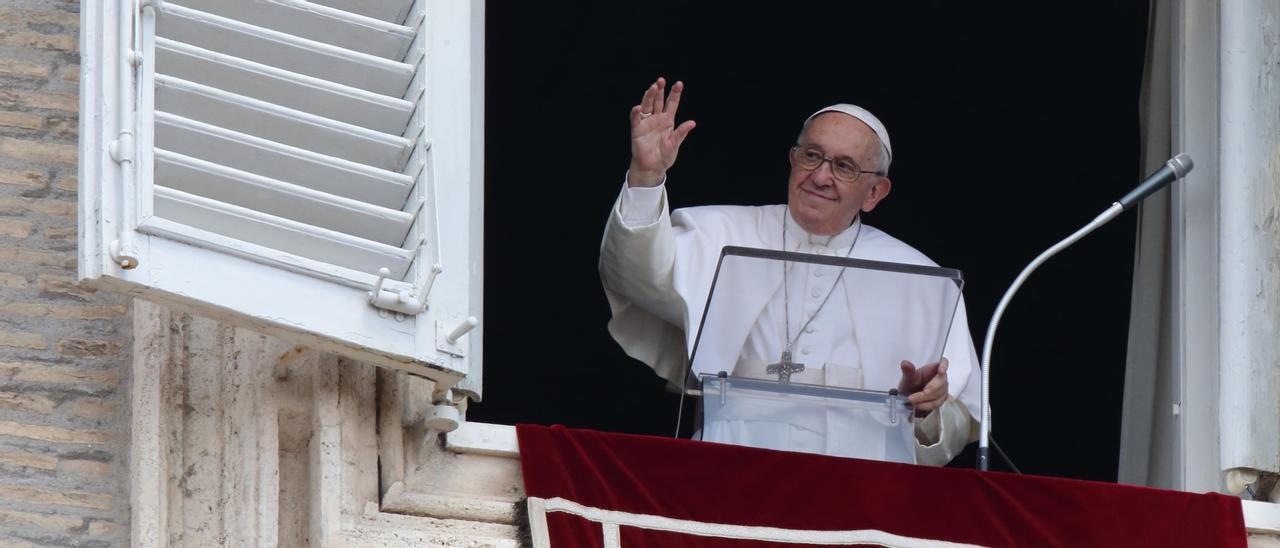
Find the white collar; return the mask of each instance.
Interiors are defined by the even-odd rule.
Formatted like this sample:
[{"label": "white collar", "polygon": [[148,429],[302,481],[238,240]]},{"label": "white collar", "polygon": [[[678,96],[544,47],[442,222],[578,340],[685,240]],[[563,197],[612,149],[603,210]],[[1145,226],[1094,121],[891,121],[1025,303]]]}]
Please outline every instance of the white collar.
[{"label": "white collar", "polygon": [[834,235],[826,236],[812,234],[806,231],[795,221],[790,212],[789,206],[784,206],[784,218],[787,225],[786,229],[787,237],[786,247],[795,247],[795,249],[784,249],[790,252],[806,245],[811,248],[837,249],[843,251],[853,245],[859,233],[860,215],[856,216],[854,222],[846,229]]}]

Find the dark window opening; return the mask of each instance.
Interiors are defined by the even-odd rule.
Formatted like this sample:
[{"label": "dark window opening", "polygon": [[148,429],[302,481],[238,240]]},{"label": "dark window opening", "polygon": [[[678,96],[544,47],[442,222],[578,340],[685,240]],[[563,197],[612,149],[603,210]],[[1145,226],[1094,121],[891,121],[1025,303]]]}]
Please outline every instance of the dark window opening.
[{"label": "dark window opening", "polygon": [[[485,400],[471,408],[469,420],[502,423],[525,422],[671,436],[679,401],[647,367],[623,354],[605,330],[609,314],[596,269],[602,226],[622,183],[629,155],[627,112],[656,75],[686,81],[682,117],[698,121],[667,181],[673,207],[712,204],[766,204],[784,202],[788,150],[808,113],[834,102],[851,102],[867,107],[885,122],[894,142],[893,193],[865,220],[925,252],[939,264],[964,271],[970,327],[978,347],[997,300],[1020,269],[1038,253],[1093,218],[1138,181],[1139,128],[1138,107],[1147,18],[1145,2],[1083,8],[1054,4],[999,8],[938,2],[931,5],[791,4],[753,11],[696,5],[655,12],[652,5],[508,3],[487,6]],[[1136,217],[1129,212],[1047,263],[1024,287],[1005,315],[993,360],[994,434],[1024,472],[1111,481],[1116,478]],[[953,465],[973,466],[972,448]]]}]

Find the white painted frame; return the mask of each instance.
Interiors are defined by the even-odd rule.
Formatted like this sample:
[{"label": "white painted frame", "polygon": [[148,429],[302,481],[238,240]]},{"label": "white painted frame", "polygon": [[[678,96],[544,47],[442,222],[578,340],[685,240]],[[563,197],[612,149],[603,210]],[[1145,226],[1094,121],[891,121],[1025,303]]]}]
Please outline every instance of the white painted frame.
[{"label": "white painted frame", "polygon": [[1218,425],[1218,217],[1218,2],[1176,2],[1173,17],[1171,79],[1172,151],[1190,153],[1196,166],[1182,183],[1171,186],[1173,316],[1174,344],[1172,354],[1179,393],[1175,395],[1177,424],[1174,445],[1175,487],[1189,492],[1225,491],[1219,464]]},{"label": "white painted frame", "polygon": [[[358,272],[271,252],[154,217],[152,173],[153,81],[153,40],[145,40],[138,85],[121,85],[121,65],[131,54],[123,22],[136,6],[135,0],[110,0],[82,5],[82,63],[80,185],[80,278],[99,285],[355,359],[428,377],[443,391],[474,372],[464,389],[478,398],[481,331],[477,328],[452,344],[442,337],[470,317],[480,317],[483,271],[483,1],[422,0],[414,6],[432,15],[411,19],[426,37],[413,45],[426,50],[418,52],[421,92],[418,105],[425,130],[415,144],[415,153],[424,163],[414,196],[428,201],[414,233],[427,237],[435,254],[423,269],[421,259],[410,273],[410,283],[388,280],[383,288],[393,291],[422,284],[434,262],[445,269],[435,280],[428,310],[417,316],[398,315],[375,308],[368,303],[376,272]],[[136,93],[137,178],[128,181],[106,150],[120,130],[119,115],[124,94]],[[112,260],[111,242],[131,237],[139,266],[127,270]],[[138,206],[127,211],[122,205],[131,194]],[[142,16],[139,24],[154,28],[154,18]]]}]

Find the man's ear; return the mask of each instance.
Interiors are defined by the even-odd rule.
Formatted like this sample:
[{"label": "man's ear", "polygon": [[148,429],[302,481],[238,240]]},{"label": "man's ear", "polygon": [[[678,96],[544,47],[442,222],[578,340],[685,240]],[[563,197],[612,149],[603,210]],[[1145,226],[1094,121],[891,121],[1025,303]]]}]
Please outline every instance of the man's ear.
[{"label": "man's ear", "polygon": [[871,212],[881,200],[889,195],[892,185],[891,180],[886,176],[876,176],[877,180],[872,186],[864,200],[862,207],[862,212]]}]

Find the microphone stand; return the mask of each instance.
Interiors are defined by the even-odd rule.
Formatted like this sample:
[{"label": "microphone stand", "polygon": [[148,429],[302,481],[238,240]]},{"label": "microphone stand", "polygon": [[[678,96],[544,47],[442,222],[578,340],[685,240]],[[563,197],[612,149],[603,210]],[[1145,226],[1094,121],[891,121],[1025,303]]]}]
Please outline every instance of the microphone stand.
[{"label": "microphone stand", "polygon": [[1083,227],[1037,256],[1017,277],[998,303],[984,339],[982,359],[980,436],[978,451],[978,470],[989,471],[989,453],[991,412],[990,405],[990,361],[996,329],[1009,302],[1031,273],[1050,258],[1114,218],[1157,190],[1177,179],[1185,176],[1193,167],[1191,159],[1187,154],[1179,154],[1170,160],[1155,174]]}]

